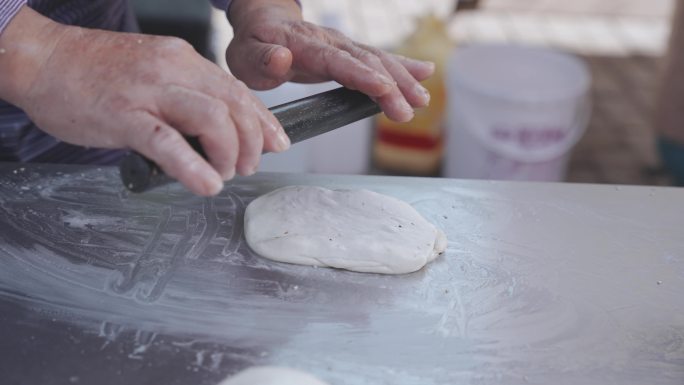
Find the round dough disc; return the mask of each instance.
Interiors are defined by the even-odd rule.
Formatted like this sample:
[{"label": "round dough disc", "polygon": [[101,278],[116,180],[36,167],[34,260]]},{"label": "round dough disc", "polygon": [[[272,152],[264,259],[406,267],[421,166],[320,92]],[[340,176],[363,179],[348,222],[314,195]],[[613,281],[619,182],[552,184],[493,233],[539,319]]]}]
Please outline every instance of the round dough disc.
[{"label": "round dough disc", "polygon": [[271,366],[257,366],[246,369],[234,376],[228,378],[218,385],[329,385],[307,373],[300,371],[283,367]]},{"label": "round dough disc", "polygon": [[398,199],[366,190],[330,190],[325,188],[309,186],[292,186],[279,189],[255,199],[247,207],[245,217],[245,233],[248,244],[259,255],[272,260],[296,264],[339,268],[353,271],[392,274],[402,274],[416,271],[445,251],[447,242],[444,233],[426,220],[409,204]]}]

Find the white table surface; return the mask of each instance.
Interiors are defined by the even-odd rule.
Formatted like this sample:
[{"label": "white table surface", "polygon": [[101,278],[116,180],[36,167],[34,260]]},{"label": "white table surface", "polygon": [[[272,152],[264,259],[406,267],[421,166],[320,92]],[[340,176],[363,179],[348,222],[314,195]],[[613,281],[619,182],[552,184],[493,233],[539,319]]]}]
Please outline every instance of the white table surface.
[{"label": "white table surface", "polygon": [[[124,193],[114,169],[0,164],[0,352],[0,372],[11,383],[66,383],[139,384],[213,384],[226,375],[253,364],[280,364],[307,370],[336,385],[386,384],[684,384],[684,190],[671,188],[519,183],[376,177],[353,177],[264,174],[231,182],[218,199],[195,198],[177,186],[142,195]],[[446,232],[449,242],[446,254],[417,273],[400,276],[383,276],[275,263],[254,256],[242,240],[241,215],[250,199],[278,187],[296,184],[369,189],[404,199]]]}]

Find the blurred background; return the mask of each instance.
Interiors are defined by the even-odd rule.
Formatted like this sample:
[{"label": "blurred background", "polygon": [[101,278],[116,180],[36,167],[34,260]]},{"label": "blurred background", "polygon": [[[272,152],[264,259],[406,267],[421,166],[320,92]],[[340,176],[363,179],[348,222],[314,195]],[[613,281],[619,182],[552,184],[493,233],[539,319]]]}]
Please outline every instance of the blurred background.
[{"label": "blurred background", "polygon": [[[266,156],[260,171],[365,174],[417,175],[499,179],[564,181],[591,183],[673,185],[677,145],[676,116],[663,123],[657,119],[660,113],[668,116],[669,104],[678,94],[666,86],[677,81],[666,71],[674,53],[668,56],[668,43],[675,13],[675,0],[470,0],[302,0],[305,20],[342,30],[353,39],[400,53],[437,61],[442,73],[427,86],[434,94],[429,111],[421,111],[412,125],[397,127],[381,118],[367,120],[294,146],[290,153]],[[177,35],[188,39],[199,51],[227,69],[223,55],[233,33],[223,12],[210,8],[208,1],[133,0],[143,32]],[[287,84],[272,91],[258,93],[267,107],[333,88],[336,84],[310,85]]]}]

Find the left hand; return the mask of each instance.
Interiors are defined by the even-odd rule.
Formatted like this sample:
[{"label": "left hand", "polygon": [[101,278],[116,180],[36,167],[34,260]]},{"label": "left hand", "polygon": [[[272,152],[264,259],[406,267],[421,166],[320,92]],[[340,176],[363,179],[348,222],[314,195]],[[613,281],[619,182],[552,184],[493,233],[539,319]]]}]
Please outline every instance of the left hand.
[{"label": "left hand", "polygon": [[358,90],[376,100],[389,118],[401,122],[411,120],[414,115],[413,109],[428,105],[430,97],[428,92],[419,82],[431,76],[434,71],[434,64],[396,55],[353,41],[336,30],[325,28],[303,21],[299,7],[294,0],[235,0],[230,9],[230,20],[236,34],[226,51],[226,59],[233,74],[253,89],[262,90],[274,88],[287,81],[310,83],[334,80],[348,88]]}]

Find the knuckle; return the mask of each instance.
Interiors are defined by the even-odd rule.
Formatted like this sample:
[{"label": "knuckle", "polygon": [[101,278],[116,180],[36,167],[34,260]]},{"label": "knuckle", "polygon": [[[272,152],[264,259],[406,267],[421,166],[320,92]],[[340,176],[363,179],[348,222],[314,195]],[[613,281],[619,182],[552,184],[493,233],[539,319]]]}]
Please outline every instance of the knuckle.
[{"label": "knuckle", "polygon": [[241,99],[243,99],[245,93],[249,93],[249,89],[245,82],[235,78],[233,78],[233,85],[234,89],[239,95]]},{"label": "knuckle", "polygon": [[382,50],[375,47],[369,47],[368,51],[370,52],[379,58],[385,58],[389,56],[386,52]]},{"label": "knuckle", "polygon": [[383,57],[386,53],[382,50],[376,47],[371,46],[366,44],[357,43],[356,45],[362,49],[375,55],[379,57]]},{"label": "knuckle", "polygon": [[316,41],[322,41],[328,43],[330,43],[332,39],[332,35],[329,28],[324,28],[309,22],[304,21],[292,24],[290,28],[292,33],[299,38],[304,37]]},{"label": "knuckle", "polygon": [[387,66],[391,60],[388,61],[389,57],[387,53],[381,50],[371,47],[364,46],[360,48],[370,57],[372,57],[371,62],[384,66]]},{"label": "knuckle", "polygon": [[[251,108],[251,103],[243,98],[241,98],[235,102],[235,106],[236,114],[234,115],[239,115],[240,118],[239,121],[242,122],[250,120],[254,114]],[[245,125],[244,123],[239,125],[241,129]]]},{"label": "knuckle", "polygon": [[400,54],[389,54],[388,57],[399,62],[410,61],[407,57]]},{"label": "knuckle", "polygon": [[175,37],[164,37],[162,44],[163,48],[171,52],[181,52],[194,51],[192,45],[185,40],[181,38]]},{"label": "knuckle", "polygon": [[247,97],[242,97],[237,100],[237,102],[238,106],[243,110],[251,109],[251,108],[253,105],[252,101]]},{"label": "knuckle", "polygon": [[291,32],[296,34],[309,35],[316,32],[319,28],[311,23],[303,21],[302,22],[292,23],[289,27]]},{"label": "knuckle", "polygon": [[364,62],[375,68],[380,67],[382,66],[382,62],[380,58],[376,55],[370,52],[366,51],[361,51],[359,58]]},{"label": "knuckle", "polygon": [[235,127],[239,142],[241,143],[241,145],[251,146],[253,142],[259,138],[261,134],[260,128],[258,124],[258,118],[252,114],[248,115],[244,113],[242,116],[235,120]]},{"label": "knuckle", "polygon": [[322,26],[322,30],[331,38],[340,41],[346,41],[349,39],[343,33],[338,30],[333,28],[323,27]]},{"label": "knuckle", "polygon": [[343,50],[335,49],[325,49],[322,53],[323,58],[327,61],[331,63],[337,61],[346,61],[353,56],[348,52]]},{"label": "knuckle", "polygon": [[241,152],[245,152],[249,153],[257,151],[256,147],[261,139],[262,135],[261,131],[256,124],[255,120],[247,118],[237,123],[236,126],[238,132],[239,140],[241,144]]},{"label": "knuckle", "polygon": [[231,106],[239,109],[242,111],[244,111],[252,106],[252,96],[250,91],[246,84],[240,80],[236,80],[233,85],[233,91],[231,94]]},{"label": "knuckle", "polygon": [[243,98],[248,91],[249,93],[249,89],[246,84],[242,81],[230,75],[226,75],[224,85],[225,95],[229,97],[230,100],[234,100]]},{"label": "knuckle", "polygon": [[352,58],[352,54],[349,52],[345,50],[338,50],[340,49],[336,50],[335,49],[336,55],[339,59],[346,60]]},{"label": "knuckle", "polygon": [[215,100],[207,104],[207,108],[206,115],[207,119],[208,119],[215,123],[221,123],[225,120],[227,115],[228,115],[229,111],[227,107],[224,103],[217,100]]},{"label": "knuckle", "polygon": [[151,134],[148,139],[147,146],[151,151],[158,154],[178,147],[182,140],[180,133],[174,129],[164,125],[158,124],[154,126]]}]

